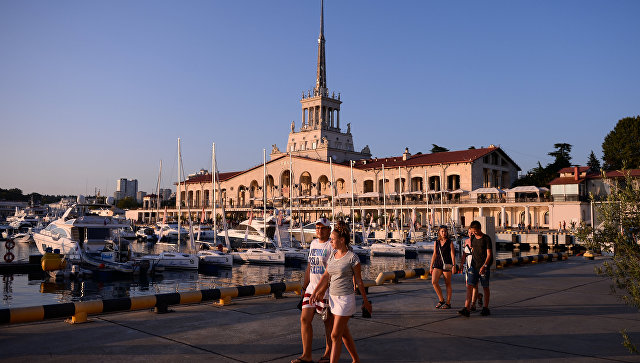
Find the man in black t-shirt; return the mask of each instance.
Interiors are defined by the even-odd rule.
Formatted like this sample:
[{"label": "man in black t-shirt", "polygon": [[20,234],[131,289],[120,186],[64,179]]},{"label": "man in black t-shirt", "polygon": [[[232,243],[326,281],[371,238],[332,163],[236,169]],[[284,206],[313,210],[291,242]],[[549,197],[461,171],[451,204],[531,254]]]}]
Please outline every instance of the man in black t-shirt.
[{"label": "man in black t-shirt", "polygon": [[484,305],[481,312],[482,316],[490,315],[490,311],[488,307],[490,296],[489,284],[490,276],[490,267],[493,261],[492,244],[491,238],[481,232],[481,224],[477,221],[473,221],[470,225],[470,229],[471,238],[470,242],[472,250],[472,260],[467,272],[467,294],[464,308],[459,311],[459,315],[470,316],[470,305],[474,288],[477,288],[479,280],[484,290]]}]

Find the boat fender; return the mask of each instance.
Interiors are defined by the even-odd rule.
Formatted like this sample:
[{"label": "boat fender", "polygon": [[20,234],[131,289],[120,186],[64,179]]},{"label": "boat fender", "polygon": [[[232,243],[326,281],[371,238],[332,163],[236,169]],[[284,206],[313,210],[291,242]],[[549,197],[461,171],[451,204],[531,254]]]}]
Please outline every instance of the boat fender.
[{"label": "boat fender", "polygon": [[10,263],[15,259],[15,255],[11,252],[7,252],[4,256],[4,261],[8,263]]}]

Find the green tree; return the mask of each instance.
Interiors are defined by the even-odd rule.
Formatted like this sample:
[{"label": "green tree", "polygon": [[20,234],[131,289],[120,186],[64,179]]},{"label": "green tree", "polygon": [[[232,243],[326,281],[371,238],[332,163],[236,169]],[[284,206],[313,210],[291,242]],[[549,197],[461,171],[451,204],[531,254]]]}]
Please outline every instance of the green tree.
[{"label": "green tree", "polygon": [[553,145],[556,150],[548,153],[548,155],[555,158],[554,162],[549,166],[551,166],[558,171],[563,168],[571,166],[571,158],[570,153],[573,145],[566,143],[557,143]]},{"label": "green tree", "polygon": [[557,177],[559,170],[565,167],[571,166],[571,159],[570,152],[572,148],[572,145],[567,143],[556,143],[554,146],[555,150],[547,154],[553,156],[555,160],[543,167],[539,161],[537,167],[532,168],[526,175],[518,179],[514,182],[513,186],[533,185],[539,187],[548,186],[553,179]]},{"label": "green tree", "polygon": [[613,130],[606,136],[602,145],[604,166],[605,170],[619,170],[623,168],[632,168],[630,169],[640,168],[640,116],[628,117],[619,120]]},{"label": "green tree", "polygon": [[588,168],[589,166],[589,171],[594,172],[599,172],[601,168],[601,166],[600,162],[592,150],[589,156],[589,157],[587,164]]},{"label": "green tree", "polygon": [[[601,267],[595,270],[598,274],[610,277],[613,283],[612,290],[628,304],[640,310],[640,180],[631,178],[630,173],[626,172],[626,179],[618,180],[604,179],[611,187],[611,191],[605,200],[595,203],[596,229],[583,223],[577,228],[576,238],[586,242],[587,248],[597,251],[612,253],[611,259],[605,261]],[[623,329],[623,343],[631,352],[638,352]]]},{"label": "green tree", "polygon": [[139,206],[135,198],[130,197],[126,197],[117,201],[116,206],[121,209],[135,209]]},{"label": "green tree", "polygon": [[432,144],[432,145],[431,153],[446,152],[450,150],[444,147],[439,146],[435,144]]}]

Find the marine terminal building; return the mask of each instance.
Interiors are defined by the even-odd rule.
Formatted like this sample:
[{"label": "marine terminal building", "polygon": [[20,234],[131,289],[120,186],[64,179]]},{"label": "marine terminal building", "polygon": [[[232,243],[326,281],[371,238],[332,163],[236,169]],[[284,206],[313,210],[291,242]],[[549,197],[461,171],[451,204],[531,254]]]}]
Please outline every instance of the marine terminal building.
[{"label": "marine terminal building", "polygon": [[[314,89],[303,93],[301,99],[301,115],[298,128],[295,122],[291,123],[286,147],[282,150],[274,143],[266,167],[266,179],[262,163],[250,169],[235,172],[219,173],[220,187],[215,189],[219,216],[223,206],[229,218],[246,219],[249,212],[263,207],[265,192],[268,207],[291,209],[295,220],[311,221],[322,215],[330,216],[333,208],[336,217],[349,216],[353,212],[356,220],[373,217],[382,224],[386,204],[387,218],[400,218],[406,224],[414,213],[416,221],[423,225],[455,222],[459,225],[467,225],[479,216],[493,216],[497,227],[516,226],[520,223],[542,228],[553,228],[564,221],[568,224],[572,221],[590,221],[590,208],[583,198],[565,198],[561,201],[554,201],[545,188],[521,187],[505,191],[517,178],[520,167],[500,147],[492,145],[483,148],[425,154],[421,153],[411,154],[407,148],[396,156],[383,158],[372,158],[368,144],[357,151],[351,125],[340,121],[341,95],[330,92],[327,86],[323,16],[322,10],[318,43],[316,82]],[[182,216],[186,218],[188,205],[195,221],[204,213],[207,220],[212,217],[211,173],[202,170],[181,183]],[[127,217],[142,222],[161,221],[166,210],[144,209],[127,212]],[[177,208],[166,211],[169,219],[175,219],[178,213]]]}]

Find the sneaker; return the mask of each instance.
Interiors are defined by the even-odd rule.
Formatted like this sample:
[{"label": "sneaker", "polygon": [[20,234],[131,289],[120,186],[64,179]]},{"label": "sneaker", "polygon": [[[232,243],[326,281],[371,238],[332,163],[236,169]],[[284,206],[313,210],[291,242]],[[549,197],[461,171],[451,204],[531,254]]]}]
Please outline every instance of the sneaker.
[{"label": "sneaker", "polygon": [[458,315],[459,314],[466,317],[470,317],[470,311],[465,307],[462,308],[462,309],[458,311]]},{"label": "sneaker", "polygon": [[489,308],[485,307],[483,307],[481,313],[482,316],[486,316],[490,315],[490,312]]},{"label": "sneaker", "polygon": [[470,310],[470,311],[474,312],[472,311],[476,311],[476,305],[471,305]]}]

